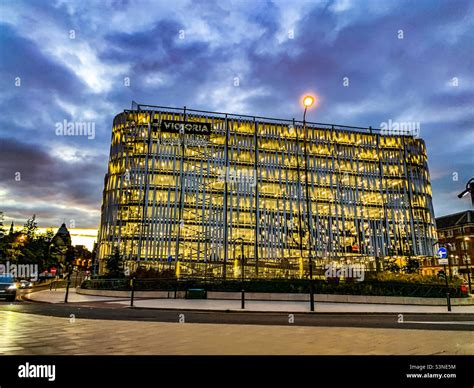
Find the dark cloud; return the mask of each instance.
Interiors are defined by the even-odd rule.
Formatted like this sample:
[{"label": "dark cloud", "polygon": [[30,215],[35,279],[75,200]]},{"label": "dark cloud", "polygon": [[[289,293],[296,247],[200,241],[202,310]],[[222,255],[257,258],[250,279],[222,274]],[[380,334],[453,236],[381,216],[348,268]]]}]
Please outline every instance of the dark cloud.
[{"label": "dark cloud", "polygon": [[[37,143],[25,143],[5,138],[2,142],[2,162],[0,166],[0,179],[3,188],[7,190],[9,201],[0,208],[7,213],[15,210],[24,217],[35,213],[45,221],[45,219],[60,220],[66,216],[75,218],[77,227],[87,227],[92,220],[87,215],[88,209],[92,212],[97,211],[97,205],[100,201],[100,192],[105,172],[104,161],[97,157],[80,157],[76,160],[67,162],[58,158],[54,158]],[[55,214],[48,214],[48,209],[56,207]],[[13,199],[14,205],[10,204]]]},{"label": "dark cloud", "polygon": [[[436,215],[465,210],[467,202],[454,197],[473,173],[474,79],[473,73],[474,5],[471,1],[371,1],[350,3],[330,1],[313,4],[309,2],[250,2],[231,4],[216,1],[156,2],[117,1],[52,3],[22,1],[2,4],[4,21],[0,26],[0,101],[3,108],[0,117],[0,182],[7,192],[0,207],[9,218],[22,219],[34,213],[46,224],[74,218],[81,227],[97,227],[113,117],[135,101],[159,105],[178,106],[287,118],[301,117],[299,99],[305,91],[315,91],[319,97],[318,107],[309,112],[309,119],[318,122],[377,127],[386,120],[419,121],[428,151]],[[64,120],[86,120],[95,123],[96,138],[55,136],[55,124]],[[21,182],[14,181],[14,172],[22,172]],[[13,80],[21,76],[22,86],[16,87]],[[74,30],[77,39],[68,39],[69,30]],[[233,87],[234,77],[239,77],[239,87]],[[343,85],[343,77],[349,77],[349,87]],[[124,77],[130,78],[130,87],[124,84]],[[398,39],[398,30],[403,30],[404,38]],[[185,39],[180,39],[180,31],[184,31]]]}]

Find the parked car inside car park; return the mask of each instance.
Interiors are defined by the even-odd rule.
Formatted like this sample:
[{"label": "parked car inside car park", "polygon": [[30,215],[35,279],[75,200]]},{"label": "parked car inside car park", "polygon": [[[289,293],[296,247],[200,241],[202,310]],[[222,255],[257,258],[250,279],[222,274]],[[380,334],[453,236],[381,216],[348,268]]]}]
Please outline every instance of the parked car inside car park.
[{"label": "parked car inside car park", "polygon": [[13,301],[15,300],[18,287],[19,287],[13,276],[9,275],[0,274],[0,298],[4,298],[8,301]]}]

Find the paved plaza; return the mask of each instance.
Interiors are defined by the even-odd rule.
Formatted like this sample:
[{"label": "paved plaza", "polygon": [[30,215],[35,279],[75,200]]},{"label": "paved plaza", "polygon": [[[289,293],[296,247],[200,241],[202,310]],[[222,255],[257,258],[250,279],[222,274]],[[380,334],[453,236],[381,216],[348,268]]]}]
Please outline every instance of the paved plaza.
[{"label": "paved plaza", "polygon": [[[315,312],[336,313],[448,313],[446,306],[400,305],[392,304],[334,303],[326,302],[315,302]],[[165,309],[186,310],[190,309],[218,311],[241,311],[241,300],[199,300],[177,299],[137,299],[133,302],[135,307]],[[309,302],[265,301],[245,301],[245,311],[282,312],[309,312]],[[126,307],[130,305],[130,299],[76,294],[75,289],[71,289],[69,295],[69,302],[74,303],[101,302]],[[65,289],[59,289],[51,291],[47,290],[26,294],[25,297],[34,301],[52,303],[64,303]],[[452,306],[452,313],[459,313],[474,314],[474,304],[464,306]]]},{"label": "paved plaza", "polygon": [[196,324],[186,323],[186,314],[182,316],[184,323],[145,322],[78,319],[74,317],[62,318],[19,313],[8,311],[0,311],[0,354],[5,355],[117,355],[239,355],[243,354],[256,355],[417,355],[474,355],[473,331],[447,331],[322,327],[280,326],[212,324]]}]

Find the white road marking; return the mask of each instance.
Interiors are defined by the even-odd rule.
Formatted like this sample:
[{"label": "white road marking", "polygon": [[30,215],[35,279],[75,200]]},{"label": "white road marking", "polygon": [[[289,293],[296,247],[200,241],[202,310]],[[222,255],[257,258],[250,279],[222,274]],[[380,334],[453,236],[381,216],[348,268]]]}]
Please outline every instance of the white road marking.
[{"label": "white road marking", "polygon": [[474,321],[404,321],[399,323],[408,323],[427,324],[442,324],[461,325],[474,325]]}]

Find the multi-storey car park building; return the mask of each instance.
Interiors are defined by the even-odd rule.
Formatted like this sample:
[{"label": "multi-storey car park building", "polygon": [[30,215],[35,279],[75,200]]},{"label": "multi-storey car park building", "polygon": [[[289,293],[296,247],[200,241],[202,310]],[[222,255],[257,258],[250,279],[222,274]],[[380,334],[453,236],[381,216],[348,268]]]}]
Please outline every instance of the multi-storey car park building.
[{"label": "multi-storey car park building", "polygon": [[[433,255],[433,245],[436,240],[426,149],[423,140],[410,136],[382,135],[380,130],[231,114],[135,104],[114,118],[108,171],[105,178],[101,222],[98,239],[99,268],[104,272],[104,260],[118,248],[131,270],[139,265],[161,269],[173,268],[179,276],[241,277],[243,267],[245,277],[306,277],[309,269],[309,244],[312,243],[311,261],[316,273],[328,264],[358,264],[369,270],[382,270],[387,259],[403,261],[410,257],[422,259]],[[306,143],[308,153],[306,166],[303,148]],[[308,172],[308,186],[306,191],[305,166]]]}]

